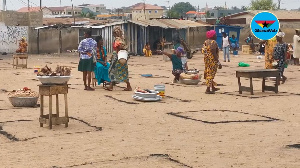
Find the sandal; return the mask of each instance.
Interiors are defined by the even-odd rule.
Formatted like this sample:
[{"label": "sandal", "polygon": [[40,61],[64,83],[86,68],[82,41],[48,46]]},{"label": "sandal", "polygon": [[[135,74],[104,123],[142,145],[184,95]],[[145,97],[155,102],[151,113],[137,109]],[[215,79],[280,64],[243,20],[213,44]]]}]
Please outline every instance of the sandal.
[{"label": "sandal", "polygon": [[213,92],[218,91],[221,89],[219,88],[213,88],[212,90]]},{"label": "sandal", "polygon": [[89,91],[93,91],[96,90],[90,87],[87,87],[87,89],[85,90]]},{"label": "sandal", "polygon": [[213,91],[206,91],[205,94],[215,94],[215,92]]},{"label": "sandal", "polygon": [[105,90],[112,91],[113,91],[113,89],[108,87],[105,87]]},{"label": "sandal", "polygon": [[132,91],[132,88],[126,88],[122,91]]},{"label": "sandal", "polygon": [[83,90],[87,90],[88,86],[87,88],[87,85],[85,85],[85,89]]}]

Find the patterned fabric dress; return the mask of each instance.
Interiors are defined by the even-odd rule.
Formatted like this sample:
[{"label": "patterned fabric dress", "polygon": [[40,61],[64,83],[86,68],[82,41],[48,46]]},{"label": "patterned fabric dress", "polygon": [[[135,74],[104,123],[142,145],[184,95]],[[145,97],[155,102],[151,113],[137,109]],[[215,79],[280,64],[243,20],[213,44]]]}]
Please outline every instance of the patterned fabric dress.
[{"label": "patterned fabric dress", "polygon": [[274,61],[273,55],[274,49],[275,46],[277,42],[275,37],[267,41],[267,42],[265,46],[265,68],[268,69],[272,69],[274,68],[272,64]]},{"label": "patterned fabric dress", "polygon": [[287,44],[285,43],[277,43],[275,47],[274,48],[274,59],[279,60],[278,63],[277,69],[279,70],[281,78],[283,75],[283,74],[285,66],[285,60],[287,49]]},{"label": "patterned fabric dress", "polygon": [[117,37],[113,45],[114,50],[116,50],[113,53],[109,70],[109,77],[112,82],[118,82],[116,83],[123,82],[129,82],[128,75],[128,66],[127,61],[123,66],[118,60],[118,55],[116,51],[119,46],[121,46],[121,48],[125,48],[125,43],[124,39],[120,38]]},{"label": "patterned fabric dress", "polygon": [[214,59],[213,52],[212,54],[212,49],[217,49],[217,55],[218,53],[218,48],[217,44],[215,40],[206,40],[203,47],[202,52],[204,55],[205,68],[204,73],[204,78],[206,79],[206,83],[207,87],[210,87],[212,84],[215,85],[217,84],[213,82],[213,80],[216,74],[218,68],[218,64],[217,63]]}]

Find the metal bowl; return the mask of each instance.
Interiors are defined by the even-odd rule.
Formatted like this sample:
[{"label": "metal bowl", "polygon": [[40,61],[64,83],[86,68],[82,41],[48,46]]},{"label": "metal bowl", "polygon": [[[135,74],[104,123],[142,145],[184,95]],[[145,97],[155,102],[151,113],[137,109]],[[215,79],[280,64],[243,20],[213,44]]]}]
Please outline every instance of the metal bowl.
[{"label": "metal bowl", "polygon": [[71,76],[37,76],[37,77],[43,85],[44,84],[67,84]]},{"label": "metal bowl", "polygon": [[201,81],[199,79],[195,80],[191,79],[182,79],[182,83],[188,85],[196,85]]},{"label": "metal bowl", "polygon": [[33,107],[37,105],[38,97],[9,97],[9,100],[14,107]]}]

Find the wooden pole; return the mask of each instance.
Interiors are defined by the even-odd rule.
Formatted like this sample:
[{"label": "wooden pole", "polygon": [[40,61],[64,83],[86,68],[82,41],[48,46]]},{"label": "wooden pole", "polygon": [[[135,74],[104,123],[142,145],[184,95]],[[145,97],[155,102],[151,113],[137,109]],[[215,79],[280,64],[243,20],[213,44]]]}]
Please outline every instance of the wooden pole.
[{"label": "wooden pole", "polygon": [[42,10],[42,0],[40,0],[40,10]]}]

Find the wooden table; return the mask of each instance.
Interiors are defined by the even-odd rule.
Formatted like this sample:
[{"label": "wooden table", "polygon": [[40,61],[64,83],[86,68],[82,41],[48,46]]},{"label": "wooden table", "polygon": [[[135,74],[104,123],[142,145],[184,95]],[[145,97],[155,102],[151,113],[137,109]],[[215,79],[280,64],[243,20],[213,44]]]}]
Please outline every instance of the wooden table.
[{"label": "wooden table", "polygon": [[[239,90],[239,94],[242,94],[242,91],[247,91],[251,93],[251,95],[254,95],[253,89],[253,85],[252,78],[262,78],[262,92],[269,91],[273,91],[276,93],[278,93],[278,86],[280,78],[280,75],[278,70],[276,69],[264,69],[262,70],[242,70],[236,71],[236,76],[238,79]],[[268,77],[276,77],[275,86],[266,86],[265,83],[265,78],[267,78]],[[240,77],[243,77],[250,78],[250,87],[242,86],[241,85]]]},{"label": "wooden table", "polygon": [[[48,124],[50,129],[52,129],[52,125],[66,124],[65,125],[65,127],[68,127],[69,118],[68,115],[68,103],[67,99],[68,89],[68,85],[66,84],[64,85],[38,85],[39,87],[39,92],[41,101],[40,104],[40,116],[39,121],[40,123],[40,127],[43,127],[43,124]],[[64,95],[65,109],[65,115],[64,117],[60,117],[59,114],[59,94],[63,94]],[[49,96],[49,114],[44,115],[44,96]],[[55,95],[56,97],[56,114],[52,114],[52,96]]]},{"label": "wooden table", "polygon": [[[17,70],[18,67],[24,68],[27,68],[27,65],[28,55],[24,53],[20,53],[18,54],[14,54],[13,57],[13,69],[15,66]],[[23,60],[22,61],[22,64],[19,64],[19,59]],[[23,61],[25,58],[25,63],[23,63]]]}]

